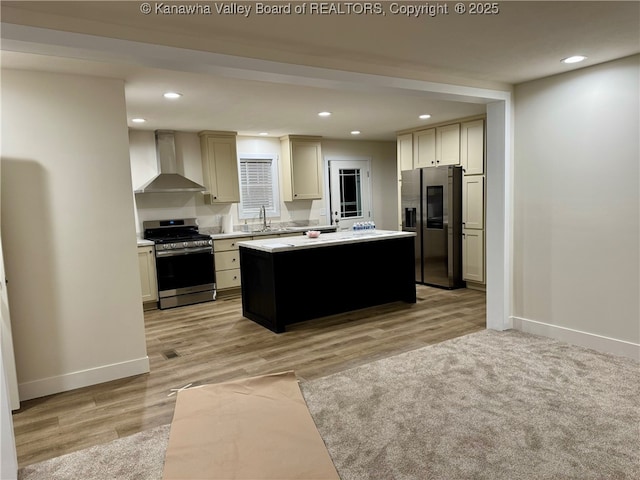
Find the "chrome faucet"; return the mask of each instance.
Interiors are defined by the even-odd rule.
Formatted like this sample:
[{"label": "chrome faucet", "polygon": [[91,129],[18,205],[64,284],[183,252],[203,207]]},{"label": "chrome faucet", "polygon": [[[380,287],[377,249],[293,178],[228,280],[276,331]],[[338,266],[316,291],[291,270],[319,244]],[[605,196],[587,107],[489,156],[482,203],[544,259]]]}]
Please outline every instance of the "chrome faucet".
[{"label": "chrome faucet", "polygon": [[264,205],[262,205],[261,208],[260,213],[260,217],[263,221],[263,230],[267,230],[268,226],[267,227],[266,210]]}]

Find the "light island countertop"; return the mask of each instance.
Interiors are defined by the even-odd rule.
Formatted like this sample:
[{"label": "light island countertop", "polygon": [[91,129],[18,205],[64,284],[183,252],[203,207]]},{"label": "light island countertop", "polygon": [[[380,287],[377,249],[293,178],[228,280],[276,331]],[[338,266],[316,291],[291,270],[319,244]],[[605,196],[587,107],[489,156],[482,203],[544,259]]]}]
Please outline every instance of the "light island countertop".
[{"label": "light island countertop", "polygon": [[313,226],[294,226],[279,228],[275,228],[262,231],[263,230],[253,231],[236,231],[232,232],[211,234],[212,240],[218,240],[232,238],[254,237],[274,235],[279,235],[297,233],[301,235],[308,230],[335,230],[336,227],[331,225],[317,225]]},{"label": "light island countertop", "polygon": [[281,252],[323,247],[349,244],[354,243],[374,241],[415,236],[414,232],[405,232],[382,230],[366,230],[364,231],[346,231],[331,233],[324,233],[316,238],[310,238],[302,235],[294,237],[259,239],[238,242],[238,246],[271,253]]}]

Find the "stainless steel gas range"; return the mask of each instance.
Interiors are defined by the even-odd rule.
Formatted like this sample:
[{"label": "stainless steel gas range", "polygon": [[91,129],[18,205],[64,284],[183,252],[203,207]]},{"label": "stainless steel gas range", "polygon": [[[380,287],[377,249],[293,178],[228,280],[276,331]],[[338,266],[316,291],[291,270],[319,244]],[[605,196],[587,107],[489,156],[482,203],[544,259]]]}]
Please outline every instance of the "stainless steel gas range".
[{"label": "stainless steel gas range", "polygon": [[162,309],[216,300],[216,288],[213,249],[211,236],[200,234],[197,219],[193,218],[143,221],[144,238],[154,242],[159,298],[159,308]]}]

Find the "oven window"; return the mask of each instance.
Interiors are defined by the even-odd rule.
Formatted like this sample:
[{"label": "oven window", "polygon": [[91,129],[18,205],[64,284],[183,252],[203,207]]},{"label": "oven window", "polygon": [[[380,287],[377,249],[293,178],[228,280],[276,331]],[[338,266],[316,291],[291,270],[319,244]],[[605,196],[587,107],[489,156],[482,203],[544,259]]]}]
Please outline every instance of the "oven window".
[{"label": "oven window", "polygon": [[190,287],[207,284],[213,284],[215,280],[213,254],[209,252],[156,258],[156,262],[158,281],[158,291],[164,291]]}]

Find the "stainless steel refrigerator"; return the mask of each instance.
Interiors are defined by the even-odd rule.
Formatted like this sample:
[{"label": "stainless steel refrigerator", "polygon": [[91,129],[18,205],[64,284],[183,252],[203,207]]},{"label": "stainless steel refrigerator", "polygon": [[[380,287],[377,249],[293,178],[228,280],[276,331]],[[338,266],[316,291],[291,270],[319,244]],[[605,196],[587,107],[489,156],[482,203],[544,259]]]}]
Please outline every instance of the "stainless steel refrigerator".
[{"label": "stainless steel refrigerator", "polygon": [[416,282],[451,289],[464,286],[462,279],[462,166],[439,166],[403,171],[401,187],[402,230],[416,233],[415,251],[416,263]]}]

